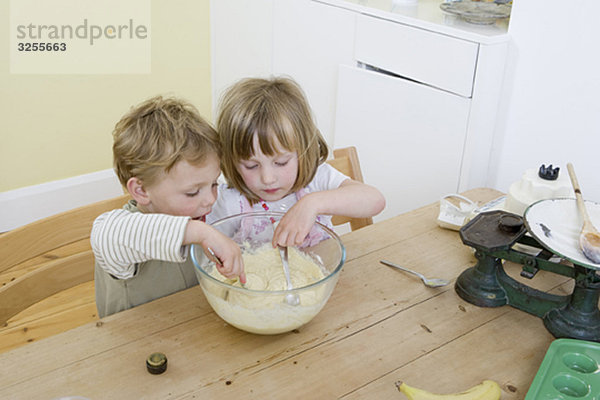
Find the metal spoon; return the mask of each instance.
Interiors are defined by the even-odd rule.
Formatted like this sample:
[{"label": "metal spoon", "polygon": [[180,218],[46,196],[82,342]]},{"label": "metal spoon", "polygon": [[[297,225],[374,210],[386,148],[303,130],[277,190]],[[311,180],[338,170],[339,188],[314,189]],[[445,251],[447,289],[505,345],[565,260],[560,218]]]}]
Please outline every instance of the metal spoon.
[{"label": "metal spoon", "polygon": [[590,260],[595,263],[600,263],[600,234],[591,221],[584,202],[576,175],[572,164],[568,162],[567,167],[574,191],[575,192],[578,209],[583,219],[583,224],[579,240],[580,247],[584,255]]},{"label": "metal spoon", "polygon": [[439,287],[444,286],[449,284],[450,282],[446,280],[437,278],[428,278],[419,273],[390,262],[385,260],[380,260],[381,263],[401,270],[415,275],[419,277],[427,287]]},{"label": "metal spoon", "polygon": [[[286,290],[292,290],[293,288],[291,281],[288,262],[288,251],[287,247],[279,246],[279,251],[283,266],[284,273],[286,281],[286,286],[287,284]],[[284,300],[288,305],[295,306],[300,305],[300,300],[298,295],[293,293],[287,293]]]}]

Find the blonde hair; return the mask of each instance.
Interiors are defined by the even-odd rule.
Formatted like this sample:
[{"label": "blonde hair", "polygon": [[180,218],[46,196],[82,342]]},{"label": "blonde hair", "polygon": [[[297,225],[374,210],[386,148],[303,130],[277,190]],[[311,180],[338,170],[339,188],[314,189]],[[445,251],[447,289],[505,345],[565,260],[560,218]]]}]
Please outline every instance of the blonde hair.
[{"label": "blonde hair", "polygon": [[135,177],[141,180],[144,185],[152,185],[161,173],[170,171],[177,162],[183,159],[194,165],[202,163],[209,154],[220,155],[218,136],[214,128],[202,118],[195,107],[189,103],[180,99],[157,96],[145,101],[132,109],[117,123],[113,132],[114,141],[113,146],[114,169],[122,185],[126,187],[128,179]]},{"label": "blonde hair", "polygon": [[229,186],[238,190],[253,204],[260,200],[246,185],[237,169],[240,161],[249,159],[254,155],[253,141],[256,134],[262,154],[273,157],[279,149],[275,147],[279,144],[285,150],[298,153],[298,174],[294,185],[291,190],[296,191],[307,185],[314,177],[318,166],[326,160],[328,155],[327,145],[316,125],[304,93],[297,83],[291,79],[279,77],[270,79],[249,78],[239,81],[229,88],[221,99],[217,121],[217,128],[222,148],[221,168]]}]

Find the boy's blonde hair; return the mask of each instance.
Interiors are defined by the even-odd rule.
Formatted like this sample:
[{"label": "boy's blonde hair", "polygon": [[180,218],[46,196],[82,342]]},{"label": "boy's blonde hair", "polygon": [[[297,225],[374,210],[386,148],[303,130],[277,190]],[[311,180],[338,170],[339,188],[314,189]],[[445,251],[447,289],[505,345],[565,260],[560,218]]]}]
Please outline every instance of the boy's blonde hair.
[{"label": "boy's blonde hair", "polygon": [[[298,174],[294,185],[291,190],[296,191],[307,185],[314,177],[318,166],[326,160],[328,155],[328,146],[316,126],[306,98],[301,88],[291,79],[282,77],[269,79],[250,78],[241,80],[229,88],[221,100],[217,128],[222,148],[221,169],[230,186],[240,191],[253,204],[261,200],[248,189],[237,169],[238,163],[253,156],[253,139],[256,134],[262,154],[273,157],[279,150],[296,151],[298,156]],[[277,149],[278,144],[284,149]]]},{"label": "boy's blonde hair", "polygon": [[210,153],[220,156],[220,148],[217,134],[214,128],[202,118],[195,107],[189,103],[180,99],[157,96],[150,99],[133,108],[117,123],[113,132],[114,141],[113,146],[114,168],[122,185],[126,187],[128,179],[135,177],[141,180],[144,186],[151,186],[163,172],[169,172],[178,161],[185,160],[191,164],[196,165],[201,164]]}]

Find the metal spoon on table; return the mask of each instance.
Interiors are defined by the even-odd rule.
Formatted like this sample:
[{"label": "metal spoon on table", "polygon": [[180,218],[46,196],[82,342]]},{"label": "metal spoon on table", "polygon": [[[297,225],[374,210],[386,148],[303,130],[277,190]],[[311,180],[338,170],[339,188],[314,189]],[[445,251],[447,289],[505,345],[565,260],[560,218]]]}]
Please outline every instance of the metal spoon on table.
[{"label": "metal spoon on table", "polygon": [[[286,290],[291,291],[293,288],[290,276],[288,260],[288,251],[287,247],[278,246],[283,266],[284,273],[286,281]],[[284,300],[287,305],[296,306],[300,304],[300,300],[298,295],[294,293],[287,293]]]},{"label": "metal spoon on table", "polygon": [[450,282],[446,280],[437,278],[428,278],[419,273],[393,263],[385,260],[380,260],[381,263],[388,266],[396,268],[401,270],[415,275],[420,278],[427,287],[439,287],[444,286],[449,284]]}]

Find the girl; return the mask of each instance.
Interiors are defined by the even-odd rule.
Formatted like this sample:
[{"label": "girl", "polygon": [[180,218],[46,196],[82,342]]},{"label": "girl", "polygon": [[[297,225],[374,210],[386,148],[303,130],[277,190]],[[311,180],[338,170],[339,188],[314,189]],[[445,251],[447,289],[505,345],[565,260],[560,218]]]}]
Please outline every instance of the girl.
[{"label": "girl", "polygon": [[382,211],[385,205],[384,197],[376,188],[350,179],[326,163],[328,152],[327,144],[316,127],[309,106],[301,89],[293,80],[285,78],[261,79],[252,78],[239,81],[226,92],[221,102],[217,128],[222,147],[221,167],[229,186],[220,188],[219,197],[207,221],[211,222],[226,216],[245,212],[270,210],[286,212],[277,226],[273,238],[273,246],[300,246],[305,240],[316,220],[331,227],[331,215],[343,215],[351,217],[371,217]]}]

